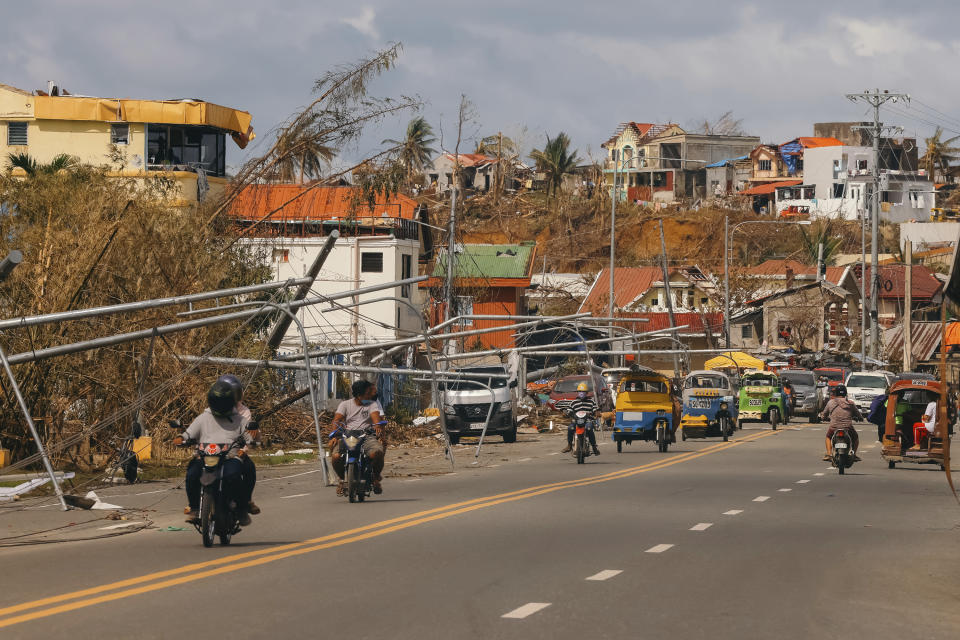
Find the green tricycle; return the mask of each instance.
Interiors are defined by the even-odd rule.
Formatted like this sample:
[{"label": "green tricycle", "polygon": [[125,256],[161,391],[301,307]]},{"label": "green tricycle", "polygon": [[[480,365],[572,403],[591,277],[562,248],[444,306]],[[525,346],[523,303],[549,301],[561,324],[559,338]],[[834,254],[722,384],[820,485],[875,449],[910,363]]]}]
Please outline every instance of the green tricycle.
[{"label": "green tricycle", "polygon": [[739,412],[737,425],[741,430],[743,422],[768,422],[775,431],[779,424],[788,420],[785,403],[786,399],[780,379],[774,372],[766,371],[753,371],[745,373],[742,377],[739,395]]}]

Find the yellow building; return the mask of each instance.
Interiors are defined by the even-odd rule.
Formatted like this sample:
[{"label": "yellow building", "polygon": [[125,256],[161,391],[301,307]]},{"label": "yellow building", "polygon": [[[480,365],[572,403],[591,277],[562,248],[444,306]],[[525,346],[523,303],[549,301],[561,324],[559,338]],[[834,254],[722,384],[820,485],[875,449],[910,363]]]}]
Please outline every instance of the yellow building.
[{"label": "yellow building", "polygon": [[25,153],[41,163],[49,162],[59,154],[66,154],[92,165],[116,164],[110,159],[121,157],[121,168],[113,173],[117,175],[140,177],[161,175],[176,182],[179,189],[174,205],[192,206],[209,194],[221,192],[226,184],[226,137],[228,133],[241,149],[254,137],[249,113],[198,100],[133,100],[70,95],[53,88],[50,92],[30,92],[0,84],[0,167],[5,169],[10,154]]}]

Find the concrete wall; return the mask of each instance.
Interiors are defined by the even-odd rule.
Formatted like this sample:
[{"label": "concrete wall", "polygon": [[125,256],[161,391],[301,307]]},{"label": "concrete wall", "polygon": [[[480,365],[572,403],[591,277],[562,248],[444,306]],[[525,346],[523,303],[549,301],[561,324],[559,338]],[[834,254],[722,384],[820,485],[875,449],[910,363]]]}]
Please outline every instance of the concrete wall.
[{"label": "concrete wall", "polygon": [[955,243],[960,237],[960,222],[916,222],[900,224],[900,245],[902,250],[907,240],[912,240],[914,244],[914,252],[922,251],[924,245],[951,242]]},{"label": "concrete wall", "polygon": [[[419,244],[416,240],[391,239],[385,236],[342,237],[337,241],[311,291],[311,295],[329,295],[351,289],[394,281],[401,278],[401,255],[410,255],[413,272],[416,276]],[[323,304],[301,309],[297,315],[304,324],[309,343],[320,345],[347,345],[352,343],[355,333],[359,343],[393,340],[422,332],[422,327],[417,316],[405,305],[393,300],[359,306],[360,317],[354,330],[355,315],[351,310],[339,310],[322,313],[329,305]],[[324,244],[325,237],[300,238],[251,238],[244,243],[262,254],[265,260],[270,262],[275,280],[303,277]],[[415,285],[403,291],[399,287],[361,295],[359,301],[391,296],[403,297],[419,308],[422,304],[421,293]],[[383,254],[383,273],[358,272],[359,252],[379,252]],[[283,341],[283,349],[300,350],[300,339],[297,327],[291,326]],[[374,321],[400,326],[401,331],[380,326]],[[350,304],[353,299],[341,299],[339,303]]]}]

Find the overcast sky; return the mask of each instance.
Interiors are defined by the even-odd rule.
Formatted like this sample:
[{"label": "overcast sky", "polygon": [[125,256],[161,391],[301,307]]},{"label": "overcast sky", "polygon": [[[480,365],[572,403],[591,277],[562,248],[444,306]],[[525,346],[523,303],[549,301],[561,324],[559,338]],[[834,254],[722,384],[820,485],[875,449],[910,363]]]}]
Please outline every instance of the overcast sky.
[{"label": "overcast sky", "polygon": [[[843,94],[875,87],[911,94],[916,100],[902,113],[886,112],[884,121],[904,126],[908,135],[926,136],[939,123],[960,135],[960,85],[955,81],[960,63],[960,4],[955,0],[842,2],[827,0],[747,2],[732,0],[537,2],[490,0],[483,3],[423,0],[333,2],[296,0],[267,2],[207,0],[150,2],[34,0],[28,3],[5,3],[0,22],[0,82],[26,89],[44,88],[53,79],[71,92],[112,97],[155,98],[196,97],[250,111],[262,144],[274,126],[309,100],[312,81],[334,65],[349,62],[391,42],[403,42],[404,51],[397,67],[374,85],[377,95],[419,94],[428,122],[450,134],[461,93],[475,104],[473,133],[516,135],[525,128],[525,147],[541,145],[544,135],[566,130],[583,157],[603,153],[599,146],[622,120],[688,124],[732,110],[749,132],[773,143],[812,133],[812,122],[867,118],[866,105],[852,105]],[[357,148],[343,151],[346,159],[374,151],[382,138],[401,137],[408,115],[371,130]],[[234,151],[232,164],[244,156]]]}]

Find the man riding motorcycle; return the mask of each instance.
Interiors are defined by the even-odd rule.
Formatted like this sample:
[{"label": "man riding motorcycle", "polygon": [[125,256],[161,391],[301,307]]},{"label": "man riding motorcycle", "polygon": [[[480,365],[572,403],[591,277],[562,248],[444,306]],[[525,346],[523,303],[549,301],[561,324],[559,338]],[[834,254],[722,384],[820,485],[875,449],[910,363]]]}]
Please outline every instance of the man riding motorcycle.
[{"label": "man riding motorcycle", "polygon": [[[259,426],[252,418],[251,410],[242,402],[243,394],[243,384],[237,377],[231,374],[227,374],[219,376],[218,381],[223,381],[230,385],[233,390],[236,403],[236,409],[242,418],[248,421],[247,430],[253,441],[259,441]],[[244,467],[243,471],[244,477],[249,479],[253,486],[256,482],[256,469],[255,465],[249,456],[244,455],[240,458]],[[248,512],[252,515],[260,514],[261,510],[251,498],[248,502]]]},{"label": "man riding motorcycle", "polygon": [[385,455],[385,432],[379,423],[383,421],[383,408],[376,399],[377,389],[373,383],[365,380],[359,380],[351,385],[353,398],[341,402],[334,415],[333,424],[337,427],[329,436],[329,447],[332,465],[340,480],[337,489],[337,495],[343,495],[345,466],[344,460],[345,448],[341,435],[342,429],[364,429],[369,433],[363,444],[363,452],[371,462],[374,474],[373,489],[375,494],[382,494],[382,473]]},{"label": "man riding motorcycle", "polygon": [[[245,457],[245,447],[254,441],[247,428],[249,421],[238,413],[234,389],[227,381],[217,380],[207,393],[208,408],[196,418],[184,432],[172,441],[175,446],[182,445],[187,439],[203,444],[217,444],[230,449],[229,457],[223,465],[223,486],[236,497],[239,523],[242,527],[251,525],[248,509],[256,479],[243,475],[244,466],[240,458]],[[185,484],[189,507],[185,508],[186,522],[193,523],[199,518],[200,495],[201,491],[200,479],[203,469],[203,464],[199,456],[195,456],[187,466]],[[242,439],[244,446],[237,443]]]},{"label": "man riding motorcycle", "polygon": [[[591,420],[595,422],[598,411],[597,403],[587,394],[588,388],[586,383],[579,383],[577,390],[577,397],[574,399],[565,403],[564,408],[571,413],[574,414],[580,411],[586,411]],[[572,422],[567,429],[567,446],[561,451],[564,453],[570,452],[572,448],[574,433],[574,426]],[[587,429],[586,433],[588,440],[592,447],[594,455],[600,455],[593,429]]]},{"label": "man riding motorcycle", "polygon": [[853,425],[854,420],[862,421],[863,417],[856,404],[848,399],[846,385],[840,384],[833,389],[834,397],[830,399],[820,416],[821,420],[829,419],[829,426],[825,439],[826,454],[822,460],[827,461],[832,460],[832,437],[839,428],[850,434],[853,459],[858,462],[860,458],[856,455],[859,445],[859,436]]}]

